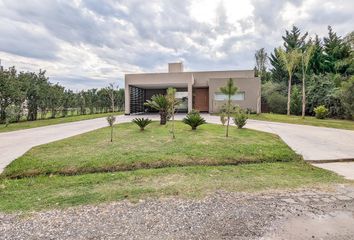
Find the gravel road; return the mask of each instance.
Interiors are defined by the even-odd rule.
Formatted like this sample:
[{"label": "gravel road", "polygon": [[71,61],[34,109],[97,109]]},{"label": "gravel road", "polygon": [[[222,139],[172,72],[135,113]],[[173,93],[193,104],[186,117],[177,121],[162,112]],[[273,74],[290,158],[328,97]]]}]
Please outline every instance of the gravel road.
[{"label": "gravel road", "polygon": [[199,200],[173,198],[144,200],[137,203],[131,203],[126,201],[95,205],[75,207],[62,210],[52,210],[28,214],[0,214],[0,239],[242,239],[351,239],[354,234],[354,187],[341,185],[335,191],[305,190],[282,192],[272,192],[253,194],[230,193],[221,191]]}]

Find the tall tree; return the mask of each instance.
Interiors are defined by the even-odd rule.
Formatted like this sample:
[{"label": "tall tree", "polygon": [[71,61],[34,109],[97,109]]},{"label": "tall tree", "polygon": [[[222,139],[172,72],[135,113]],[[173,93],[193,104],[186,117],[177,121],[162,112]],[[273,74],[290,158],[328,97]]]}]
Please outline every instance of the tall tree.
[{"label": "tall tree", "polygon": [[294,25],[290,31],[286,30],[285,35],[286,36],[282,36],[282,37],[284,41],[284,45],[286,52],[293,51],[291,50],[298,49],[303,49],[305,46],[305,40],[308,35],[307,31],[306,33],[302,35],[300,29],[297,27],[295,26]]},{"label": "tall tree", "polygon": [[264,48],[260,48],[262,49],[257,50],[255,54],[256,66],[257,74],[261,79],[263,83],[264,79],[266,71],[266,66],[268,62],[268,55]]},{"label": "tall tree", "polygon": [[306,45],[312,45],[314,49],[313,48],[313,53],[309,63],[309,71],[315,74],[321,74],[325,73],[325,58],[323,50],[322,43],[318,35],[316,35],[314,40],[310,39],[309,43]]},{"label": "tall tree", "polygon": [[274,50],[274,53],[271,53],[269,60],[272,67],[270,70],[270,71],[272,75],[272,80],[273,82],[282,83],[286,81],[287,77],[287,72],[286,72],[284,64],[280,58],[279,52],[278,51],[276,47]]},{"label": "tall tree", "polygon": [[306,117],[305,116],[306,106],[306,93],[305,89],[306,83],[305,85],[306,76],[311,58],[314,50],[314,45],[310,45],[302,52],[301,56],[302,74],[302,118]]},{"label": "tall tree", "polygon": [[326,72],[332,73],[336,73],[345,74],[348,67],[350,67],[346,64],[342,61],[350,57],[350,51],[351,53],[350,44],[347,43],[343,41],[343,39],[334,32],[331,26],[328,26],[328,37],[324,37],[324,49],[326,65]]},{"label": "tall tree", "polygon": [[227,118],[226,135],[224,136],[228,137],[229,130],[230,116],[232,102],[231,101],[232,96],[236,94],[238,89],[234,84],[234,82],[232,78],[230,78],[227,83],[226,86],[220,88],[220,90],[223,94],[227,95],[228,100],[227,103],[227,108],[226,110]]},{"label": "tall tree", "polygon": [[290,115],[291,94],[292,78],[294,71],[300,59],[301,55],[299,49],[294,49],[290,51],[287,52],[282,49],[283,48],[278,48],[278,50],[280,57],[281,58],[288,73],[288,91],[287,110],[287,115]]}]

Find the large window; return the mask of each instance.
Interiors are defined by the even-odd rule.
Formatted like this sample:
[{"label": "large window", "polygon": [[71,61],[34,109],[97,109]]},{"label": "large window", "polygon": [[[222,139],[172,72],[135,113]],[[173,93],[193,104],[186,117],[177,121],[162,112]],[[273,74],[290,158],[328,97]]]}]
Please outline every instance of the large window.
[{"label": "large window", "polygon": [[180,112],[187,112],[188,110],[188,91],[177,91],[175,94],[175,98],[180,101],[180,104],[175,108]]},{"label": "large window", "polygon": [[[214,92],[214,100],[217,101],[223,101],[228,100],[228,95],[226,95],[220,92],[216,92],[215,94]],[[235,95],[231,96],[231,100],[243,101],[245,98],[245,92],[237,92]]]}]

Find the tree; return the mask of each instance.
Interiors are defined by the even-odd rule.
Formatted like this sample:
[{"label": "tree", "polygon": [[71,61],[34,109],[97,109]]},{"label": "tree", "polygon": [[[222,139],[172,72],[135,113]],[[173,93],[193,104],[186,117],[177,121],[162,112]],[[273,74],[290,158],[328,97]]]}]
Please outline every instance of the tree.
[{"label": "tree", "polygon": [[354,76],[352,76],[348,81],[344,82],[343,83],[340,92],[341,99],[343,104],[344,105],[347,116],[352,119],[354,118]]},{"label": "tree", "polygon": [[161,94],[157,94],[157,95],[152,96],[151,100],[147,100],[145,104],[144,102],[144,105],[152,108],[159,111],[160,119],[160,123],[161,125],[165,125],[167,121],[167,119],[168,111],[170,107],[169,102],[166,96]]},{"label": "tree", "polygon": [[282,83],[286,81],[287,77],[287,73],[285,69],[284,64],[281,59],[277,48],[275,48],[274,51],[269,58],[270,63],[272,67],[270,70],[272,76],[272,80],[273,82]]},{"label": "tree", "polygon": [[299,28],[295,26],[294,25],[290,31],[286,30],[286,32],[285,36],[281,36],[284,41],[284,45],[286,52],[289,52],[295,49],[301,49],[305,48],[305,41],[308,34],[307,32],[301,36],[301,32]]},{"label": "tree", "polygon": [[107,121],[110,127],[111,131],[111,142],[113,142],[113,126],[116,119],[114,115],[115,98],[114,95],[115,88],[113,83],[110,83],[108,88],[107,89],[109,98],[111,102],[111,111],[112,113],[107,117]]},{"label": "tree", "polygon": [[227,113],[227,120],[226,131],[226,135],[224,136],[228,137],[229,128],[230,118],[230,112],[232,103],[231,100],[232,96],[235,95],[238,89],[235,85],[234,87],[234,82],[232,78],[230,78],[227,83],[226,86],[220,88],[220,91],[228,97],[226,115]]},{"label": "tree", "polygon": [[294,49],[287,52],[285,51],[281,48],[278,49],[278,50],[280,58],[281,58],[288,73],[289,78],[288,79],[288,94],[287,111],[287,115],[290,115],[291,91],[292,79],[293,73],[298,63],[301,56],[299,51],[298,49]]},{"label": "tree", "polygon": [[317,34],[315,38],[315,39],[309,41],[308,45],[312,45],[314,49],[313,50],[312,56],[309,63],[309,71],[311,71],[311,73],[318,74],[316,75],[325,73],[325,58],[323,50],[322,43]]},{"label": "tree", "polygon": [[171,87],[167,89],[167,99],[169,103],[169,113],[171,114],[172,120],[172,129],[171,131],[173,139],[175,139],[175,131],[174,118],[176,106],[179,104],[179,100],[178,102],[175,97],[176,91],[176,89]]},{"label": "tree", "polygon": [[350,56],[351,48],[349,43],[343,41],[343,39],[334,32],[331,26],[328,26],[328,37],[324,37],[324,48],[326,68],[326,72],[331,73],[335,73],[346,74],[348,68],[350,63],[346,63],[346,61]]},{"label": "tree", "polygon": [[308,45],[304,50],[301,55],[302,69],[302,118],[306,117],[305,116],[306,106],[306,97],[305,84],[306,74],[308,70],[309,65],[314,49],[314,45]]},{"label": "tree", "polygon": [[267,53],[266,53],[264,48],[260,48],[262,49],[257,50],[255,54],[256,64],[257,75],[261,78],[262,82],[264,81],[265,77],[266,70],[266,66],[268,61],[268,57]]}]

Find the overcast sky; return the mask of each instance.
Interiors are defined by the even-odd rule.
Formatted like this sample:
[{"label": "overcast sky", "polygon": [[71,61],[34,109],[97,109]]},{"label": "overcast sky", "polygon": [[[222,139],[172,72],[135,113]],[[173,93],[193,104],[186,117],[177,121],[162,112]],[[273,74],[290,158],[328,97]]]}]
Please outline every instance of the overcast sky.
[{"label": "overcast sky", "polygon": [[74,90],[105,86],[112,82],[119,82],[122,87],[125,73],[167,71],[167,62],[183,61],[186,70],[205,70],[250,69],[254,67],[254,51],[264,46],[268,52],[281,44],[281,37],[286,29],[290,29],[294,24],[313,36],[315,32],[321,36],[327,35],[327,26],[331,24],[335,31],[342,35],[354,30],[354,0],[223,0],[172,0],[150,1],[126,0],[119,1],[109,0],[0,0],[0,58],[4,67],[15,65],[20,71],[45,69],[52,82],[57,82]]}]

